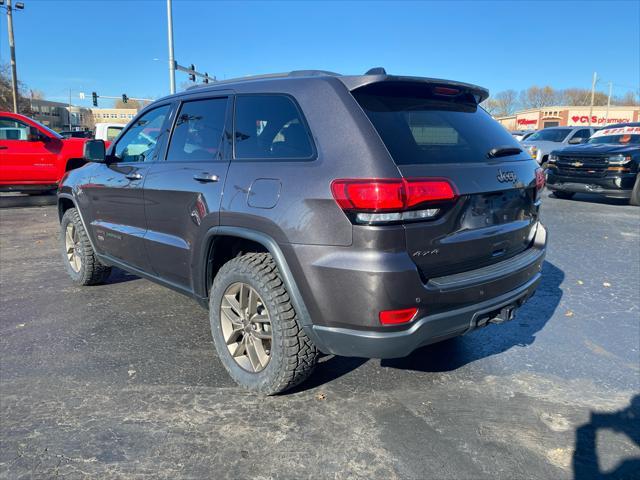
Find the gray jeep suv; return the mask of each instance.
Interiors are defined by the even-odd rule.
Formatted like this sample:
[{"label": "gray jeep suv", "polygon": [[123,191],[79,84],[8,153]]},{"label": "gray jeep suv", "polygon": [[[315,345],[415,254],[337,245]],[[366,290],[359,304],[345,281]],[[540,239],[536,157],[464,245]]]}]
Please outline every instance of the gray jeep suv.
[{"label": "gray jeep suv", "polygon": [[488,96],[487,90],[468,84],[437,79],[391,76],[379,68],[354,77],[312,70],[231,80],[198,87],[156,101],[141,111],[106,151],[101,140],[90,141],[85,148],[86,166],[68,173],[60,185],[58,195],[62,251],[68,275],[78,285],[103,283],[113,265],[184,293],[208,308],[214,343],[222,363],[239,385],[267,394],[279,393],[303,381],[314,367],[318,353],[377,358],[404,357],[418,347],[511,319],[516,309],[535,293],[546,249],[546,232],[539,220],[540,192],[544,185],[543,171],[512,137],[478,105]]}]

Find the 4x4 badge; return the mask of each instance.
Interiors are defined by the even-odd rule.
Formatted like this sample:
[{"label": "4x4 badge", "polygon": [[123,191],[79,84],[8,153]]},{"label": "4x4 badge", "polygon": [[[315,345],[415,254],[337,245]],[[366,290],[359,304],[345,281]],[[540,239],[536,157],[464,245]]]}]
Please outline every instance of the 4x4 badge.
[{"label": "4x4 badge", "polygon": [[503,171],[499,168],[497,176],[497,180],[502,183],[511,182],[515,183],[517,181],[517,177],[514,171]]}]

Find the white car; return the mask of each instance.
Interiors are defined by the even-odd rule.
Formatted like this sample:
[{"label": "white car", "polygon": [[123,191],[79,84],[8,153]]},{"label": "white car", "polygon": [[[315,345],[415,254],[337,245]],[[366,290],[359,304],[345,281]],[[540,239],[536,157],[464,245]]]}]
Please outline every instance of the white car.
[{"label": "white car", "polygon": [[110,142],[114,140],[120,133],[126,125],[117,123],[95,123],[95,139],[99,139]]}]

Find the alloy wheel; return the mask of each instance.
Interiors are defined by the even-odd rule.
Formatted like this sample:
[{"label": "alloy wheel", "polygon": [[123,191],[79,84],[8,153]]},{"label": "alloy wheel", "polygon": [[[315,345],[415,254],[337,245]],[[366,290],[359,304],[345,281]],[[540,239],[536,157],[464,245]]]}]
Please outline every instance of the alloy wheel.
[{"label": "alloy wheel", "polygon": [[230,284],[222,297],[220,317],[223,337],[231,355],[238,365],[249,372],[256,373],[262,371],[267,365],[270,359],[272,339],[272,328],[269,314],[263,300],[254,288],[247,284],[240,282]]},{"label": "alloy wheel", "polygon": [[65,232],[65,244],[67,259],[72,269],[76,273],[80,271],[82,262],[80,254],[79,237],[77,229],[73,223],[69,223],[66,227]]}]

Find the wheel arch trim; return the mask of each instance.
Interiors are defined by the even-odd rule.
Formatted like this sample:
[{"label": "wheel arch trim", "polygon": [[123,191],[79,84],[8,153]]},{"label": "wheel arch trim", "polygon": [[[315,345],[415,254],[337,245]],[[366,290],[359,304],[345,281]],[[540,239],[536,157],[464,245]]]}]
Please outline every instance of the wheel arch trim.
[{"label": "wheel arch trim", "polygon": [[[201,265],[206,264],[210,242],[217,236],[231,236],[253,241],[264,246],[274,259],[277,265],[286,288],[290,295],[301,325],[308,335],[311,329],[312,323],[309,313],[303,300],[302,295],[299,289],[282,251],[276,241],[268,235],[261,232],[242,227],[224,226],[214,227],[207,231],[203,243],[207,248],[202,248],[203,256]],[[206,292],[207,280],[207,270],[205,267],[202,271],[199,281],[203,292]],[[316,344],[316,346],[322,349],[320,345]],[[312,338],[315,344],[316,338]]]},{"label": "wheel arch trim", "polygon": [[[60,216],[60,199],[67,199],[71,201],[79,216],[84,229],[86,233],[92,248],[95,253],[100,257],[98,251],[95,246],[90,230],[88,229],[82,213],[77,203],[75,198],[72,194],[68,193],[59,192],[57,195],[57,203],[58,213]],[[60,220],[61,222],[62,217],[61,215]]]}]

